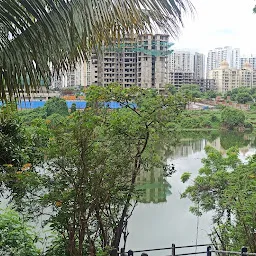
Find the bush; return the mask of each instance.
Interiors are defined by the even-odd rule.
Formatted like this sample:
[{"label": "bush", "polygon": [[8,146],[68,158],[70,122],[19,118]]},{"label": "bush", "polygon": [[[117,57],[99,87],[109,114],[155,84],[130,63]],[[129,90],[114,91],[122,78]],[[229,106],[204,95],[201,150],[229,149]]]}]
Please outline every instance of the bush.
[{"label": "bush", "polygon": [[211,122],[219,122],[219,118],[214,114],[212,114],[210,118]]},{"label": "bush", "polygon": [[203,127],[207,128],[211,128],[212,126],[211,122],[208,120],[203,120],[203,122],[201,123]]},{"label": "bush", "polygon": [[9,209],[0,212],[0,255],[30,256],[37,256],[41,255],[39,251],[36,247],[34,241],[36,241],[37,237],[35,233],[33,233],[32,229],[25,223],[23,221],[17,212]]},{"label": "bush", "polygon": [[233,108],[225,107],[221,112],[221,121],[223,126],[229,129],[234,129],[235,127],[244,126],[245,116],[244,112],[242,110],[238,110]]},{"label": "bush", "polygon": [[46,102],[45,107],[47,115],[48,116],[49,116],[56,113],[57,114],[59,114],[63,116],[67,116],[69,114],[68,109],[68,107],[65,100],[60,98],[55,97],[50,99]]}]

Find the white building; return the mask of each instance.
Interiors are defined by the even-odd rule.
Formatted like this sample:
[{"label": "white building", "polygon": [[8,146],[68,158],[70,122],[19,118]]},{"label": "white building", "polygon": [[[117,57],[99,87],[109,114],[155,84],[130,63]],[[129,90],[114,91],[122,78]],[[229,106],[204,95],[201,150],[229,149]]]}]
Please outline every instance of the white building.
[{"label": "white building", "polygon": [[194,73],[195,79],[204,79],[205,77],[205,55],[201,53],[197,53],[197,51],[194,56]]},{"label": "white building", "polygon": [[195,55],[191,52],[187,51],[175,50],[168,58],[168,71],[181,71],[190,73],[194,73],[195,66],[194,63],[194,59]]},{"label": "white building", "polygon": [[256,69],[256,56],[251,55],[250,57],[244,57],[244,56],[240,58],[240,66],[243,67],[245,63],[247,63],[251,64],[252,67],[255,71]]},{"label": "white building", "polygon": [[222,93],[224,93],[238,87],[250,87],[248,88],[256,87],[256,70],[253,70],[251,65],[249,63],[245,63],[242,69],[240,69],[230,68],[228,62],[224,61],[223,61],[218,69],[211,70],[208,75],[210,79],[214,79],[216,83],[217,90]]},{"label": "white building", "polygon": [[193,73],[195,79],[201,79],[205,77],[205,58],[204,54],[198,53],[196,51],[196,53],[189,51],[175,50],[168,58],[168,74],[175,72],[178,72]]},{"label": "white building", "polygon": [[211,70],[217,69],[221,64],[224,61],[226,61],[232,69],[233,68],[239,69],[240,67],[240,49],[237,48],[233,49],[229,46],[227,46],[223,48],[215,48],[214,50],[210,50],[208,53],[207,62],[207,68],[206,66],[207,74]]},{"label": "white building", "polygon": [[240,59],[240,49],[238,48],[236,48],[232,50],[232,60],[231,67],[234,68],[240,69],[240,68],[244,66],[242,64],[241,66]]},{"label": "white building", "polygon": [[87,84],[87,64],[88,63],[80,61],[82,62],[77,63],[76,67],[68,71],[65,71],[59,74],[59,75],[56,73],[52,76],[51,87],[54,88],[73,87],[76,86],[81,86],[85,87]]},{"label": "white building", "polygon": [[205,78],[205,58],[204,54],[199,53],[195,52],[179,50],[175,50],[168,58],[168,83],[178,87],[182,86],[184,84],[191,84],[195,83],[196,80],[200,80]]}]

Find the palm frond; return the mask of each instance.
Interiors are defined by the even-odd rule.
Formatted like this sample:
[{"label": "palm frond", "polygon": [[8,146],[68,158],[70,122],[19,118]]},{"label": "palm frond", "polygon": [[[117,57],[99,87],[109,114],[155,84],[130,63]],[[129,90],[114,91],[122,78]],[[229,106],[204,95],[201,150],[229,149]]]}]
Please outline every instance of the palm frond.
[{"label": "palm frond", "polygon": [[188,12],[193,13],[193,7],[189,0],[72,0],[68,1],[64,0],[6,0],[0,2],[0,63],[2,70],[0,80],[0,99],[7,100],[6,90],[11,97],[19,95],[20,89],[29,92],[30,88],[34,88],[39,85],[42,79],[47,80],[51,76],[50,63],[55,70],[66,70],[72,65],[76,63],[78,59],[85,59],[89,57],[92,49],[99,50],[103,43],[109,43],[127,33],[138,33],[149,32],[156,27],[162,31],[171,34],[173,37],[178,35],[179,27],[182,26],[182,14]]}]

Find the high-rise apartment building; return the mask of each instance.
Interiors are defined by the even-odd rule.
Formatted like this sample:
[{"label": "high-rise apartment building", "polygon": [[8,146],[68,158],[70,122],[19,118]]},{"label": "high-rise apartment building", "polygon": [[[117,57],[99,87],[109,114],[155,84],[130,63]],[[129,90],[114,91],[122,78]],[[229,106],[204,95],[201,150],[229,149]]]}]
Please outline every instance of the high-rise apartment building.
[{"label": "high-rise apartment building", "polygon": [[205,55],[201,53],[197,53],[197,51],[194,56],[194,73],[195,79],[204,79],[205,77]]},{"label": "high-rise apartment building", "polygon": [[204,54],[187,51],[177,50],[172,53],[168,58],[168,83],[178,87],[182,86],[184,84],[195,84],[195,81],[198,81],[205,78],[205,58]]},{"label": "high-rise apartment building", "polygon": [[255,71],[256,69],[256,56],[251,55],[250,57],[244,57],[244,56],[240,58],[240,66],[243,67],[245,63],[249,63]]},{"label": "high-rise apartment building", "polygon": [[138,36],[135,35],[131,36],[126,36],[119,45],[117,44],[111,47],[105,47],[100,55],[92,54],[89,64],[90,70],[90,78],[87,79],[88,85],[95,84],[104,86],[114,82],[117,82],[125,87],[128,87],[133,85],[137,85],[143,88],[154,88],[158,90],[164,89],[167,82],[167,55],[171,53],[169,49],[171,45],[168,41],[170,36],[161,34],[152,35],[151,33]]},{"label": "high-rise apartment building", "polygon": [[177,50],[172,53],[168,58],[168,73],[173,72],[180,72],[193,73],[195,79],[199,79],[204,78],[205,70],[205,58],[204,54],[199,53],[195,53],[188,51]]},{"label": "high-rise apartment building", "polygon": [[51,87],[54,88],[72,87],[77,86],[81,86],[85,87],[86,86],[87,74],[87,63],[81,61],[77,63],[76,67],[72,68],[68,71],[63,72],[60,74],[54,73],[52,77],[51,83]]},{"label": "high-rise apartment building", "polygon": [[227,46],[223,48],[215,48],[214,50],[210,50],[208,53],[207,62],[207,66],[206,71],[207,69],[207,75],[210,70],[218,69],[223,61],[226,61],[232,69],[233,68],[239,69],[240,67],[240,49],[237,48],[233,49],[229,46]]},{"label": "high-rise apartment building", "polygon": [[194,61],[195,61],[194,58],[195,55],[191,52],[187,51],[175,50],[168,58],[168,71],[181,71],[190,73],[194,73],[195,66]]},{"label": "high-rise apartment building", "polygon": [[240,69],[230,68],[228,62],[224,61],[223,61],[218,69],[216,69],[209,71],[209,77],[210,79],[214,79],[216,82],[217,90],[222,93],[224,93],[238,87],[250,87],[248,88],[256,87],[256,70],[253,70],[251,65],[249,63],[245,63],[241,70]]},{"label": "high-rise apartment building", "polygon": [[242,65],[241,67],[240,58],[240,49],[238,48],[236,48],[232,50],[232,62],[231,67],[234,68],[239,69],[244,66]]}]

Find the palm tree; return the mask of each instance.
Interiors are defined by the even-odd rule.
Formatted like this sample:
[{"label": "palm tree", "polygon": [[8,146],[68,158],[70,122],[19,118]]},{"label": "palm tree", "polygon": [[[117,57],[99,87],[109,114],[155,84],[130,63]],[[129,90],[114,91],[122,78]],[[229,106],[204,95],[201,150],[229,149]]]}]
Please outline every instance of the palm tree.
[{"label": "palm tree", "polygon": [[190,0],[5,0],[0,2],[0,64],[2,70],[0,80],[0,100],[7,100],[6,92],[12,97],[18,96],[21,91],[29,92],[29,89],[37,87],[42,79],[47,80],[50,76],[52,67],[56,70],[66,70],[79,59],[87,59],[92,49],[100,52],[100,47],[103,43],[110,43],[114,39],[119,38],[126,33],[152,31],[155,27],[176,37],[182,22],[182,14],[188,12],[193,12],[193,7]]}]

